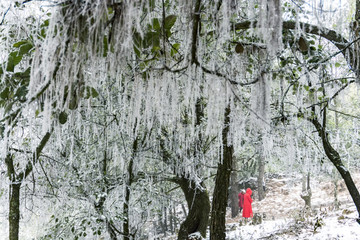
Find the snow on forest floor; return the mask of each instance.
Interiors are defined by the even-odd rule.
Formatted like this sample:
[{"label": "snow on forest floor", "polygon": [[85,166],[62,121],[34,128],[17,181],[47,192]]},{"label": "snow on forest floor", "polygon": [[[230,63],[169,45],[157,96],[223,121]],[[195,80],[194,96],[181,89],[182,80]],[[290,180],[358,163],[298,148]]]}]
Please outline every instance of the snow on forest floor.
[{"label": "snow on forest floor", "polygon": [[[334,184],[329,178],[315,179],[311,179],[312,200],[312,205],[313,209],[311,213],[304,210],[304,201],[300,196],[302,189],[301,177],[290,177],[288,178],[275,178],[267,180],[267,185],[266,198],[259,203],[256,199],[256,191],[253,192],[255,197],[253,204],[253,213],[265,216],[261,224],[253,225],[250,221],[246,224],[240,224],[242,221],[240,214],[235,218],[230,218],[230,208],[228,208],[226,223],[226,230],[227,240],[250,240],[261,239],[280,240],[284,239],[321,240],[360,240],[360,225],[356,222],[357,214],[355,207],[343,181],[338,180],[338,200],[340,204],[339,209],[336,210],[334,206]],[[360,186],[360,173],[353,174],[353,178],[359,190]],[[175,235],[167,239],[176,239]],[[209,239],[209,233],[206,238]]]},{"label": "snow on forest floor", "polygon": [[[283,178],[281,179],[269,179],[267,185],[268,189],[266,198],[260,202],[254,200],[253,207],[253,212],[262,215],[266,216],[261,224],[253,225],[250,223],[240,226],[241,217],[230,218],[230,212],[228,212],[227,223],[227,239],[232,240],[247,239],[319,239],[323,240],[338,239],[351,240],[360,239],[360,226],[355,220],[358,216],[354,205],[345,185],[342,181],[338,181],[338,199],[340,203],[340,207],[337,211],[334,206],[334,183],[328,180],[322,179],[312,180],[311,185],[313,210],[311,213],[304,211],[304,201],[300,196],[302,188],[301,178]],[[354,180],[358,187],[360,187],[360,174],[354,174]]]}]

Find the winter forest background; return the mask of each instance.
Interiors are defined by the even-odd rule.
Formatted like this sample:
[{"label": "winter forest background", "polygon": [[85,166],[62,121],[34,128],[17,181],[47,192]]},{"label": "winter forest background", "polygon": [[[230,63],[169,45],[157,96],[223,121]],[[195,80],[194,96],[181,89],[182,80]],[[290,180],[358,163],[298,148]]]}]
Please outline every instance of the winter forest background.
[{"label": "winter forest background", "polygon": [[[289,201],[291,197],[298,199],[297,212],[285,216],[299,226],[315,232],[323,227],[326,215],[312,201],[316,193],[311,190],[326,182],[331,194],[316,197],[328,211],[342,211],[338,224],[346,218],[358,229],[360,207],[359,180],[360,134],[359,76],[360,72],[360,0],[50,0],[0,0],[0,139],[1,145],[0,178],[0,239],[20,239],[249,239],[239,231],[235,238],[230,233],[229,220],[237,218],[234,229],[249,229],[254,225],[277,219],[279,215],[265,216],[265,202],[280,196],[275,191],[284,192],[284,186],[289,187],[281,202]],[[256,217],[244,227],[238,216],[237,193],[248,185],[254,190]],[[284,179],[284,185],[270,185],[277,179]],[[300,184],[300,192],[295,191],[295,182]],[[341,194],[348,200],[342,203]]]}]

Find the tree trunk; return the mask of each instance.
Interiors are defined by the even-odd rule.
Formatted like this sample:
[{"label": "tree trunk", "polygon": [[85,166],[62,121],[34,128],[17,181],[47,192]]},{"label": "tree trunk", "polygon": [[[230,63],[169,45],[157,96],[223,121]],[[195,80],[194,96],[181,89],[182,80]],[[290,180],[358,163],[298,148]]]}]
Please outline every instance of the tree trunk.
[{"label": "tree trunk", "polygon": [[174,232],[174,224],[175,226],[174,221],[174,215],[172,211],[173,209],[174,208],[170,206],[169,211],[169,225],[171,234],[175,233]]},{"label": "tree trunk", "polygon": [[222,135],[223,147],[223,151],[222,162],[219,163],[218,166],[215,183],[215,187],[213,196],[211,216],[210,229],[210,240],[221,240],[225,239],[225,222],[227,202],[228,196],[228,192],[230,181],[230,177],[234,151],[233,146],[228,144],[228,137],[230,117],[230,106],[229,104],[225,111],[224,127]]},{"label": "tree trunk", "polygon": [[20,211],[20,191],[21,183],[11,183],[10,185],[9,200],[9,240],[18,240],[19,238],[19,231]]},{"label": "tree trunk", "polygon": [[309,171],[306,177],[304,174],[303,178],[302,189],[301,197],[305,202],[305,207],[311,209],[311,200],[312,194],[310,184],[310,173]]},{"label": "tree trunk", "polygon": [[340,206],[340,204],[338,198],[338,175],[336,171],[334,169],[333,174],[334,190],[334,206],[336,210],[338,210]]},{"label": "tree trunk", "polygon": [[258,185],[258,200],[260,201],[264,199],[265,198],[264,183],[265,167],[265,163],[264,158],[265,158],[264,154],[263,139],[262,135],[260,135],[260,139],[258,147],[258,177],[257,181]]},{"label": "tree trunk", "polygon": [[14,159],[12,154],[8,152],[5,158],[5,163],[7,167],[7,174],[10,180],[9,191],[9,240],[15,240],[19,239],[19,232],[20,210],[20,188],[23,181],[33,170],[33,166],[38,160],[43,149],[47,143],[51,135],[51,131],[45,134],[36,149],[29,161],[27,163],[24,170],[17,174],[15,168],[14,163]]},{"label": "tree trunk", "polygon": [[125,187],[125,197],[123,205],[123,214],[124,218],[123,223],[123,235],[124,233],[123,239],[126,240],[130,240],[130,236],[129,219],[129,210],[130,192],[130,185],[127,184]]},{"label": "tree trunk", "polygon": [[235,158],[233,161],[232,168],[233,170],[230,175],[230,186],[231,184],[230,193],[230,197],[231,217],[234,218],[238,215],[239,211],[238,196],[239,190],[237,186],[237,172],[234,170],[237,169]]},{"label": "tree trunk", "polygon": [[204,184],[202,183],[198,187],[195,181],[183,177],[175,180],[175,182],[179,184],[183,192],[184,192],[188,207],[188,214],[184,222],[181,223],[179,232],[178,236],[178,240],[184,240],[188,239],[188,235],[192,233],[199,232],[205,239],[206,235],[206,231],[208,224],[210,208],[210,202],[208,194]]},{"label": "tree trunk", "polygon": [[339,154],[332,146],[328,140],[327,134],[325,130],[321,125],[316,118],[310,118],[309,120],[313,123],[319,135],[322,140],[324,150],[326,154],[329,159],[334,165],[344,180],[347,188],[350,194],[357,209],[359,217],[358,216],[357,221],[360,225],[360,195],[358,190],[355,184],[354,183],[350,173],[346,167],[344,165]]}]

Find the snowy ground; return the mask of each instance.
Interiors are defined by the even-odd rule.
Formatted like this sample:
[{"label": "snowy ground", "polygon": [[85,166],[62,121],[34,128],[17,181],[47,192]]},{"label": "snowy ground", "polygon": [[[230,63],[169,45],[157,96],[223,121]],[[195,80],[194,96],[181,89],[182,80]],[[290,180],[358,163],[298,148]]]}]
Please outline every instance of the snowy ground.
[{"label": "snowy ground", "polygon": [[[240,216],[233,218],[230,217],[230,209],[228,209],[228,214],[226,228],[227,240],[263,240],[267,239],[272,240],[281,240],[285,239],[294,240],[360,240],[360,226],[355,220],[358,216],[354,205],[343,181],[338,181],[338,199],[340,203],[339,209],[335,209],[334,204],[334,183],[329,179],[324,178],[311,180],[312,198],[313,211],[309,212],[304,211],[304,202],[300,197],[302,186],[300,177],[288,177],[290,178],[273,179],[269,179],[267,183],[267,195],[265,199],[260,202],[254,200],[253,207],[254,213],[266,216],[261,224],[254,225],[250,222],[244,225]],[[354,181],[359,189],[360,187],[360,173],[353,174]],[[175,235],[167,238],[169,240],[177,239]],[[209,239],[209,233],[206,238]],[[254,194],[256,198],[256,190]]]},{"label": "snowy ground", "polygon": [[[309,239],[327,240],[334,239],[353,240],[360,239],[360,226],[355,220],[358,215],[355,207],[343,182],[339,181],[339,193],[338,198],[340,203],[340,207],[337,211],[334,206],[334,185],[331,181],[322,179],[314,180],[311,185],[312,189],[312,202],[313,210],[311,213],[303,211],[304,201],[300,198],[301,188],[301,180],[296,178],[291,178],[287,179],[269,179],[267,196],[263,201],[259,202],[254,201],[253,207],[254,213],[259,213],[266,216],[262,223],[254,226],[250,223],[240,226],[241,217],[233,218],[227,217],[227,240],[250,239]],[[354,179],[359,189],[360,179],[360,175],[356,174]]]},{"label": "snowy ground", "polygon": [[[250,222],[245,225],[240,223],[242,217],[231,218],[229,208],[227,220],[227,240],[239,240],[243,239],[247,240],[266,239],[274,240],[287,239],[293,240],[297,239],[312,240],[333,240],[337,239],[346,240],[353,240],[360,239],[360,225],[356,223],[357,212],[349,194],[344,184],[339,180],[339,191],[338,198],[340,203],[340,207],[337,211],[334,206],[334,184],[328,179],[323,178],[311,181],[313,211],[309,213],[302,211],[305,202],[300,198],[301,190],[301,179],[296,177],[269,179],[267,182],[267,195],[265,199],[260,202],[256,200],[256,191],[254,191],[255,199],[253,205],[253,213],[266,216],[261,224],[253,225]],[[21,227],[21,235],[20,239],[30,239],[26,236],[35,236],[37,231],[45,230],[40,226],[48,220],[33,214],[31,219],[23,219]],[[0,207],[0,240],[4,239],[8,232],[7,225],[7,213],[6,208]],[[360,190],[360,173],[353,174],[354,180]],[[0,198],[1,206],[7,206],[4,198]],[[176,239],[176,236],[168,236],[166,239],[171,240]],[[5,191],[2,196],[8,193]],[[162,237],[158,239],[165,239]]]},{"label": "snowy ground", "polygon": [[277,220],[265,220],[261,225],[252,225],[240,226],[236,223],[228,224],[229,229],[227,233],[227,239],[231,240],[240,239],[278,239],[276,240],[285,239],[312,239],[317,240],[340,239],[349,240],[360,239],[360,225],[355,221],[356,215],[354,207],[349,214],[343,214],[342,211],[328,213],[321,217],[322,221],[322,226],[318,228],[314,232],[315,221],[316,223],[316,217],[309,217],[306,222],[297,221],[293,218]]}]

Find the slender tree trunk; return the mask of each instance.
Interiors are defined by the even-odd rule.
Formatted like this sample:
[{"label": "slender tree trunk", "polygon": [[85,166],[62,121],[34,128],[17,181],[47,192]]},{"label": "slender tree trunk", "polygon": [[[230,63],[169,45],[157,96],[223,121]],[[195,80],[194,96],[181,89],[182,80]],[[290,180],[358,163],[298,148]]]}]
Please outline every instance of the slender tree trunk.
[{"label": "slender tree trunk", "polygon": [[13,156],[11,153],[7,153],[5,160],[5,163],[7,167],[7,174],[10,180],[9,191],[9,240],[19,240],[19,232],[20,210],[20,188],[22,183],[27,176],[31,173],[33,169],[33,165],[37,162],[43,149],[47,143],[51,135],[51,131],[45,134],[36,149],[32,156],[31,160],[28,161],[25,167],[21,172],[17,174],[15,169]]},{"label": "slender tree trunk", "polygon": [[130,196],[131,192],[130,190],[132,182],[133,184],[134,179],[133,166],[133,162],[137,151],[139,138],[136,138],[133,143],[133,150],[132,155],[129,162],[128,169],[128,177],[126,181],[125,182],[126,186],[125,187],[125,197],[123,207],[123,214],[124,218],[123,225],[123,232],[124,236],[123,239],[126,240],[130,240],[131,238],[130,228],[129,223],[129,212]]},{"label": "slender tree trunk", "polygon": [[257,181],[258,185],[258,200],[260,201],[264,199],[265,197],[265,192],[263,187],[264,185],[265,166],[265,160],[264,162],[265,157],[264,155],[263,138],[261,133],[260,138],[260,140],[258,146],[258,177]]},{"label": "slender tree trunk", "polygon": [[234,152],[233,145],[229,145],[228,141],[228,137],[230,118],[230,106],[229,104],[225,111],[225,115],[224,126],[222,135],[223,147],[223,153],[222,160],[218,165],[217,173],[215,183],[215,187],[213,196],[211,216],[210,231],[210,240],[221,240],[225,239],[225,222],[227,202],[228,196],[228,192],[230,181],[230,177]]},{"label": "slender tree trunk", "polygon": [[184,240],[188,239],[188,235],[192,233],[199,232],[205,239],[206,235],[206,231],[208,224],[210,208],[210,202],[208,194],[204,184],[202,182],[199,187],[194,181],[183,177],[175,180],[175,182],[179,184],[183,192],[184,192],[188,207],[188,214],[184,222],[181,223],[179,232],[178,236],[178,240]]},{"label": "slender tree trunk", "polygon": [[237,216],[239,212],[238,197],[239,190],[237,186],[237,172],[234,170],[237,169],[237,168],[235,159],[234,158],[232,168],[233,170],[230,175],[230,186],[231,184],[230,192],[230,199],[231,213],[231,217],[234,218]]},{"label": "slender tree trunk", "polygon": [[174,231],[174,215],[172,211],[173,209],[174,208],[170,206],[169,211],[169,223],[170,231],[173,235]]},{"label": "slender tree trunk", "polygon": [[123,207],[123,214],[124,218],[123,223],[123,232],[124,236],[123,239],[126,240],[130,240],[130,235],[129,218],[129,211],[130,193],[130,181],[127,181],[125,188],[125,197]]},{"label": "slender tree trunk", "polygon": [[340,205],[338,198],[338,175],[336,171],[335,172],[335,168],[333,171],[333,175],[334,189],[334,206],[337,211],[339,209]]},{"label": "slender tree trunk", "polygon": [[125,184],[126,184],[125,189],[125,197],[124,201],[123,210],[124,219],[123,226],[124,240],[130,240],[130,233],[129,218],[129,214],[130,194],[130,190],[131,184],[133,180],[133,158],[131,158],[130,161],[128,168],[128,175],[129,173],[128,179]]},{"label": "slender tree trunk", "polygon": [[302,189],[301,197],[305,202],[305,207],[309,207],[307,208],[311,209],[311,200],[312,194],[310,184],[310,172],[307,173],[309,174],[303,176]]},{"label": "slender tree trunk", "polygon": [[326,131],[316,118],[310,118],[309,120],[313,123],[319,135],[322,140],[324,150],[326,154],[329,159],[334,165],[344,180],[348,190],[350,194],[357,209],[359,216],[356,221],[360,224],[360,195],[358,190],[352,178],[350,173],[346,167],[344,165],[338,152],[333,148],[328,139]]},{"label": "slender tree trunk", "polygon": [[10,184],[9,203],[9,240],[18,240],[19,238],[19,231],[20,211],[20,191],[21,183],[12,183]]}]

